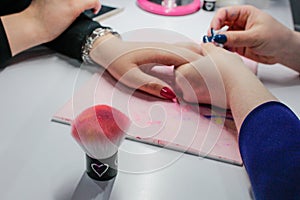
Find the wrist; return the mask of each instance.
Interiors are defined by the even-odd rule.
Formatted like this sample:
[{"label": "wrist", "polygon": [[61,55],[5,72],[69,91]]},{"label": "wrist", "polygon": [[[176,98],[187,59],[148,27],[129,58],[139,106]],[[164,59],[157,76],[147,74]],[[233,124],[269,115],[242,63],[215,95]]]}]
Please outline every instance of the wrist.
[{"label": "wrist", "polygon": [[227,95],[228,103],[230,106],[232,113],[234,117],[236,126],[238,131],[239,131],[242,124],[247,115],[256,107],[266,102],[273,101],[278,101],[264,86],[254,74],[245,66],[239,66],[240,68],[233,69],[229,71],[222,77],[224,78],[225,90]]},{"label": "wrist", "polygon": [[82,60],[86,63],[92,63],[96,62],[96,63],[100,64],[98,60],[96,59],[98,58],[96,53],[91,53],[96,51],[95,50],[95,49],[107,40],[111,39],[112,38],[120,38],[120,35],[116,32],[111,29],[112,28],[105,27],[103,28],[98,28],[96,29],[87,37],[85,42],[82,48]]},{"label": "wrist", "polygon": [[[40,13],[39,7],[35,6],[36,5],[32,3],[28,8],[21,12],[23,18],[28,20],[30,24],[32,37],[34,37],[36,42],[36,43],[41,44],[49,42],[53,40],[54,38],[48,30],[47,32],[47,27],[45,28],[46,24],[47,25],[43,19],[43,18]],[[56,29],[54,28],[49,28],[52,29]]]},{"label": "wrist", "polygon": [[122,51],[122,47],[121,43],[124,42],[120,38],[112,34],[108,34],[104,36],[97,39],[94,43],[91,50],[89,55],[92,60],[96,63],[100,65],[105,68],[112,62],[116,59],[116,56],[123,54],[117,52]]},{"label": "wrist", "polygon": [[7,36],[11,51],[12,55],[13,56],[21,52],[30,48],[46,42],[46,39],[37,22],[32,19],[26,10],[25,11],[18,13],[1,17],[5,32]]},{"label": "wrist", "polygon": [[283,50],[284,51],[280,51],[280,55],[278,55],[279,59],[279,63],[284,65],[290,68],[299,72],[300,72],[300,33],[295,31],[292,31],[291,29],[289,36],[286,36],[288,39],[284,45]]}]

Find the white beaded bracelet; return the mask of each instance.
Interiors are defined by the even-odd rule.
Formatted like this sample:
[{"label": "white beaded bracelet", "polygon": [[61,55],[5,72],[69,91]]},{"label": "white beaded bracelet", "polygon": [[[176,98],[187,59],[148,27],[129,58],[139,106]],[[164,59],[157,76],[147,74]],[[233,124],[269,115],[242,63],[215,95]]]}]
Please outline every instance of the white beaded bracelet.
[{"label": "white beaded bracelet", "polygon": [[85,63],[94,64],[93,60],[91,59],[90,55],[89,55],[95,41],[99,38],[104,36],[108,34],[112,34],[120,38],[120,34],[109,27],[104,27],[102,28],[98,28],[93,31],[86,39],[86,40],[83,46],[82,47],[82,59]]}]

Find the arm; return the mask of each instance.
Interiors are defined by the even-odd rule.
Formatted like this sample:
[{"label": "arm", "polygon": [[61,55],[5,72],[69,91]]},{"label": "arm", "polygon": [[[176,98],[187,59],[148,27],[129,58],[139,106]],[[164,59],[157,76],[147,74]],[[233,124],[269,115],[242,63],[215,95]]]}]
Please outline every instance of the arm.
[{"label": "arm", "polygon": [[[33,0],[28,8],[21,12],[1,17],[3,30],[1,31],[2,38],[5,38],[4,42],[7,53],[7,41],[8,43],[10,52],[3,55],[1,53],[1,61],[4,62],[11,56],[13,56],[25,50],[35,46],[52,40],[64,31],[80,14],[82,12],[87,9],[94,8],[96,13],[100,8],[100,4],[98,0],[92,0],[76,2],[72,0],[64,1],[56,0],[44,2],[47,0]],[[64,20],[61,20],[61,16],[56,13],[63,13]]]},{"label": "arm", "polygon": [[[112,34],[107,34],[96,39],[92,45],[92,48],[89,55],[93,61],[108,70],[111,75],[116,79],[119,80],[126,85],[132,88],[139,88],[151,94],[165,98],[164,95],[167,97],[175,98],[175,95],[170,86],[162,81],[139,70],[136,58],[142,54],[142,53],[134,55],[129,60],[130,56],[122,56],[125,54],[139,48],[146,48],[141,42],[131,46],[117,37]],[[89,37],[94,30],[98,28],[105,28],[85,15],[86,14],[81,14],[69,28],[57,38],[45,45],[63,54],[82,62],[82,48],[86,41],[87,37]],[[163,87],[168,87],[167,94],[161,93]],[[143,54],[151,54],[151,52],[146,52]],[[126,74],[127,74],[126,78],[121,78]],[[133,73],[128,73],[132,69],[136,69],[131,71]],[[150,63],[149,62],[145,61],[145,63]]]},{"label": "arm", "polygon": [[2,17],[1,17],[3,25],[5,31],[3,35],[5,34],[8,40],[9,47],[11,52],[11,56],[14,56],[19,53],[25,50],[45,42],[48,40],[48,36],[36,20],[28,13],[28,9],[22,12],[9,15]]},{"label": "arm", "polygon": [[[256,199],[292,199],[300,196],[299,187],[300,174],[299,170],[300,166],[300,124],[299,120],[292,111],[282,104],[266,89],[252,72],[246,68],[238,56],[223,49],[210,44],[205,44],[202,51],[207,55],[199,61],[179,67],[176,73],[176,80],[184,95],[189,96],[188,91],[184,86],[182,79],[187,80],[193,88],[199,87],[191,92],[196,93],[200,91],[207,96],[218,95],[224,91],[227,105],[231,108],[239,135],[239,144],[243,160],[250,179]],[[223,86],[218,84],[213,87],[204,87],[210,83],[206,80],[212,80],[212,82],[223,84]],[[200,104],[202,99],[198,98]],[[213,101],[205,103],[215,103]]]},{"label": "arm", "polygon": [[273,101],[278,101],[263,85],[258,79],[244,64],[240,58],[236,55],[225,50],[221,48],[218,48],[211,44],[204,44],[203,47],[205,54],[211,58],[214,64],[218,69],[223,80],[228,103],[230,107],[235,120],[236,126],[239,131],[243,122],[246,117],[253,109],[262,104],[266,102]]},{"label": "arm", "polygon": [[[159,79],[146,73],[139,68],[143,65],[151,63],[169,65],[174,65],[178,66],[191,60],[198,59],[200,56],[197,51],[199,51],[198,45],[184,44],[173,45],[162,43],[130,42],[126,42],[110,33],[108,33],[97,38],[93,43],[89,55],[93,61],[108,70],[108,71],[113,77],[132,89],[138,89],[158,97],[166,99],[174,99],[176,96],[171,86],[162,80]],[[96,28],[103,28],[100,24],[82,14],[66,31],[55,40],[45,45],[59,52],[81,61],[82,61],[82,47],[86,41],[86,39]]]},{"label": "arm", "polygon": [[291,110],[284,105],[278,102],[268,102],[257,107],[246,117],[240,130],[239,143],[241,155],[251,182],[253,191],[256,199],[296,199],[300,197],[300,187],[299,183],[300,177],[300,130],[300,121]]},{"label": "arm", "polygon": [[[8,58],[34,46],[44,43],[49,47],[59,52],[81,61],[81,51],[87,37],[94,30],[101,27],[100,23],[95,22],[87,17],[83,14],[78,17],[72,25],[71,22],[84,10],[94,7],[96,13],[99,9],[99,0],[90,0],[82,1],[70,0],[66,1],[54,0],[49,3],[45,4],[44,0],[33,0],[27,9],[20,13],[3,17],[4,27],[6,34],[3,40],[5,45],[3,47],[6,54],[1,54],[1,64],[3,64]],[[191,51],[185,47],[163,44],[129,43],[118,40],[111,40],[122,50],[127,51],[131,51],[131,57],[121,56],[124,52],[107,51],[104,45],[99,45],[104,38],[99,38],[93,47],[91,58],[104,67],[117,79],[121,79],[122,83],[135,89],[139,89],[162,98],[172,99],[176,97],[175,93],[168,84],[161,80],[147,74],[139,69],[140,65],[152,63],[171,65],[180,65],[188,62],[190,58],[195,59],[199,57],[198,53],[192,52],[198,50],[195,45],[191,47]],[[108,68],[106,61],[112,58],[114,59],[120,57],[116,62],[110,63]],[[56,13],[63,13],[64,20]],[[181,57],[182,53],[185,54],[187,59]],[[130,75],[122,79],[125,74]],[[64,30],[71,24],[71,25],[65,32]],[[110,43],[104,42],[109,46],[111,47]],[[139,50],[134,52],[132,50]]]},{"label": "arm", "polygon": [[[14,13],[20,12],[26,8],[28,7],[31,2],[31,0],[2,0],[0,3],[0,16],[2,16]],[[0,20],[0,68],[3,66],[5,66],[6,61],[10,59],[12,55],[11,52],[8,40],[2,21],[1,17]]]}]

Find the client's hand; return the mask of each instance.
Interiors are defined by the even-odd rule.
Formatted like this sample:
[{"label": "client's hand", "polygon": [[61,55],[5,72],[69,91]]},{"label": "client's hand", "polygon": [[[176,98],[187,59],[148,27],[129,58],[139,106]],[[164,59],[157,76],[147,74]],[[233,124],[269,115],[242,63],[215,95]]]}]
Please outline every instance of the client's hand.
[{"label": "client's hand", "polygon": [[132,42],[123,41],[111,35],[105,38],[101,38],[101,42],[97,40],[90,54],[91,58],[97,63],[107,69],[112,76],[124,84],[131,88],[138,89],[158,97],[169,99],[174,99],[176,96],[171,86],[164,81],[148,74],[143,72],[140,67],[145,64],[159,64],[176,67],[181,65],[198,59],[202,57],[199,53],[199,48],[195,47],[197,46],[180,44],[175,45],[163,43]]}]

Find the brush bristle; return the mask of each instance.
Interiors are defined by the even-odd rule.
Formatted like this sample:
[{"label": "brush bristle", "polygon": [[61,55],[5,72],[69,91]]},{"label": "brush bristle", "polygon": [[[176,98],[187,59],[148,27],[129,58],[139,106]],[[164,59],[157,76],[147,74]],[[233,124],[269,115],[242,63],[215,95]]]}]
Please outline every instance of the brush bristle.
[{"label": "brush bristle", "polygon": [[75,139],[81,146],[88,155],[93,158],[100,159],[107,158],[115,154],[125,136],[126,131],[130,125],[130,122],[128,117],[118,110],[109,106],[105,105],[97,105],[89,108],[85,110],[76,117],[72,124],[72,135]]}]

